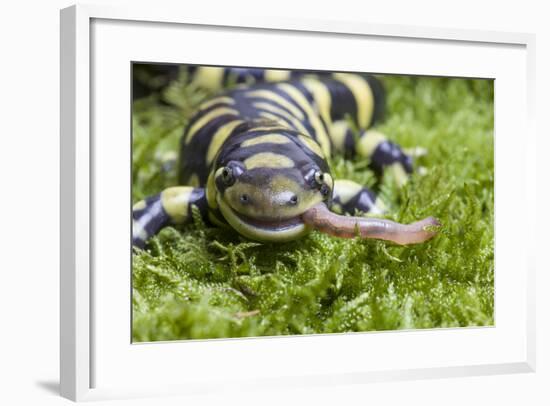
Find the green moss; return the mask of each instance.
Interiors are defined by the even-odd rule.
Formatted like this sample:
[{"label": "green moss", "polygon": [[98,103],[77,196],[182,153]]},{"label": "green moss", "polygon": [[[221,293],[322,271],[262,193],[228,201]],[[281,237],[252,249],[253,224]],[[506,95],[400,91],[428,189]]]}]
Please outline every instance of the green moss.
[{"label": "green moss", "polygon": [[[406,148],[420,146],[428,149],[429,153],[416,162],[427,169],[425,176],[415,175],[401,190],[386,178],[378,188],[392,209],[388,218],[408,222],[430,215],[437,216],[444,226],[439,236],[423,245],[401,247],[377,241],[342,240],[314,232],[302,240],[279,245],[253,243],[228,230],[207,227],[200,221],[179,230],[167,228],[152,240],[147,251],[136,251],[133,257],[133,339],[141,341],[403,329],[489,325],[494,323],[493,203],[493,82],[483,80],[388,76],[383,78],[388,94],[387,120],[378,128]],[[179,138],[192,111],[208,94],[186,84],[183,76],[162,93],[134,103],[133,128],[133,201],[176,184],[176,168],[165,163],[166,152],[177,150]],[[362,160],[348,161],[336,156],[331,163],[335,176],[373,185],[376,179]]]}]

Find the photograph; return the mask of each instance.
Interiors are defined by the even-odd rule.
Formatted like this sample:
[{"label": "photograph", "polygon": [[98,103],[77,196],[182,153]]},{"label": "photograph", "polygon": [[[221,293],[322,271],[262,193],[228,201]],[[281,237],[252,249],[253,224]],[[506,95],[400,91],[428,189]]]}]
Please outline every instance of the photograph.
[{"label": "photograph", "polygon": [[344,72],[263,67],[191,65],[133,61],[131,65],[131,175],[131,241],[132,343],[144,343],[181,340],[361,333],[403,330],[486,327],[494,325],[494,79],[484,78],[439,77],[375,72]]}]

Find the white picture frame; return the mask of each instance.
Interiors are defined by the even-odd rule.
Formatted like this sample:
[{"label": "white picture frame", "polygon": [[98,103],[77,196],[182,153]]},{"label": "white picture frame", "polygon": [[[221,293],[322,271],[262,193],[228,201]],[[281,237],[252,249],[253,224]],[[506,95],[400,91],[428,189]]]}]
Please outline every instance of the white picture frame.
[{"label": "white picture frame", "polygon": [[[146,387],[121,382],[110,385],[97,385],[97,371],[106,368],[96,366],[100,355],[117,356],[116,346],[108,351],[94,332],[102,322],[101,311],[95,313],[95,294],[100,284],[95,275],[98,261],[95,255],[97,228],[94,201],[97,195],[97,156],[103,154],[102,145],[94,142],[91,132],[99,127],[92,119],[94,104],[94,56],[110,31],[106,29],[100,37],[94,37],[94,23],[105,22],[111,27],[119,23],[127,26],[153,24],[157,27],[195,27],[222,31],[238,28],[253,36],[261,32],[283,33],[289,37],[313,33],[328,38],[344,36],[377,40],[402,40],[446,46],[500,48],[511,47],[518,50],[516,60],[526,74],[525,82],[520,85],[520,106],[525,115],[518,118],[518,126],[524,135],[519,174],[509,173],[524,185],[529,223],[521,229],[527,235],[520,259],[521,312],[512,325],[522,327],[513,343],[514,356],[505,357],[506,347],[489,361],[474,356],[462,365],[459,361],[424,364],[411,360],[408,367],[369,370],[351,361],[340,369],[334,364],[334,373],[304,367],[298,374],[286,375],[280,371],[272,375],[260,375],[257,381],[237,379],[231,383],[242,387],[282,385],[309,385],[364,382],[384,380],[476,375],[535,371],[535,276],[533,247],[535,218],[534,183],[528,175],[535,172],[534,164],[526,158],[535,150],[534,117],[534,35],[528,34],[361,23],[260,17],[256,18],[229,19],[214,13],[207,16],[186,15],[181,9],[169,10],[152,7],[113,8],[102,6],[77,5],[61,10],[61,286],[60,290],[61,334],[61,395],[73,400],[84,400],[172,393],[193,393],[210,390],[213,385],[222,386],[214,379],[209,384],[205,372],[197,371],[197,380],[188,381],[184,378],[164,385],[156,384]],[[360,345],[361,341],[374,336],[358,334],[316,338],[312,341],[293,338],[266,340],[227,340],[224,348],[207,341],[194,344],[193,351],[213,352],[223,357],[231,348],[255,353],[273,345],[283,346],[292,351],[305,351],[309,348],[346,341],[345,345]],[[411,340],[421,341],[426,338],[422,333],[396,332],[384,337],[391,342],[405,335]],[[483,329],[478,329],[461,338],[474,345],[485,334]],[[474,64],[464,74],[470,76],[492,77],[481,67]],[[443,340],[451,340],[462,332],[451,329],[441,332]],[[166,356],[176,352],[174,344],[159,344]],[[495,92],[496,111],[507,111]],[[497,144],[497,153],[508,154],[504,141]],[[119,363],[139,355],[131,351],[120,358]],[[495,128],[499,131],[499,115],[495,113]],[[496,220],[497,235],[505,233]],[[505,164],[498,160],[501,170],[506,170]],[[129,325],[124,321],[118,321],[129,329]],[[410,73],[425,73],[420,66],[419,71]],[[500,329],[498,320],[494,332]],[[127,347],[132,346],[128,338]]]}]

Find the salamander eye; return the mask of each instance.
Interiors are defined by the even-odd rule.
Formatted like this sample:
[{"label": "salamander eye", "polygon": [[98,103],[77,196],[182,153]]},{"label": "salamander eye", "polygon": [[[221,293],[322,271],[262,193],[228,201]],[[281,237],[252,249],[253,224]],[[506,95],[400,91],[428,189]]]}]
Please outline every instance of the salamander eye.
[{"label": "salamander eye", "polygon": [[232,168],[226,167],[222,169],[221,176],[223,183],[227,186],[231,186],[235,181],[235,177],[234,177]]},{"label": "salamander eye", "polygon": [[319,171],[316,171],[314,175],[315,182],[319,185],[323,185],[324,181],[324,176],[323,172]]}]

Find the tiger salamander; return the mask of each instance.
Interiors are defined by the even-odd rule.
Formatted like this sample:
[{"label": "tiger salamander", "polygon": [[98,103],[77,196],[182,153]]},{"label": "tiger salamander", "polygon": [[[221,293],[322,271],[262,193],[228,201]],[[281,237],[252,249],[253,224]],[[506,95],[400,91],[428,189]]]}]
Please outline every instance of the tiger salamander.
[{"label": "tiger salamander", "polygon": [[326,159],[334,154],[364,157],[379,177],[389,170],[402,183],[413,170],[412,159],[398,146],[372,127],[381,120],[384,110],[384,89],[375,76],[344,73],[313,73],[291,71],[208,67],[190,68],[191,79],[196,85],[211,89],[221,89],[230,79],[238,85],[202,103],[190,120],[182,136],[178,167],[180,183],[133,205],[133,245],[144,248],[148,239],[166,226],[185,224],[191,220],[191,207],[196,206],[203,218],[211,224],[229,227],[249,239],[268,242],[283,242],[299,238],[313,230],[340,237],[351,238],[355,237],[383,239],[399,244],[421,243],[433,237],[439,224],[435,218],[429,217],[408,225],[373,217],[383,213],[381,202],[371,190],[353,181],[333,178]]}]

